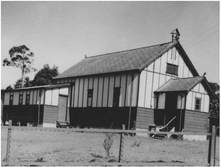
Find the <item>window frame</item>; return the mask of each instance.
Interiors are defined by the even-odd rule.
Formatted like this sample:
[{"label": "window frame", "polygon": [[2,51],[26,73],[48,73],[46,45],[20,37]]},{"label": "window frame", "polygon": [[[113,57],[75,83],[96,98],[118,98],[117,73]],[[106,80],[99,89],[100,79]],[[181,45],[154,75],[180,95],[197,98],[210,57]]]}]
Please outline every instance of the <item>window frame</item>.
[{"label": "window frame", "polygon": [[30,105],[30,92],[28,92],[30,91],[26,92],[26,98],[25,103],[26,105]]},{"label": "window frame", "polygon": [[19,105],[22,105],[23,103],[23,92],[19,92]]},{"label": "window frame", "polygon": [[13,105],[14,93],[12,92],[10,92],[9,103],[9,105]]},{"label": "window frame", "polygon": [[[93,103],[93,89],[88,89],[87,98],[87,107],[92,107]],[[91,99],[91,102],[90,100],[91,103],[89,103],[89,99]],[[90,96],[89,97],[89,95],[90,95]]]},{"label": "window frame", "polygon": [[[195,106],[194,106],[196,111],[201,111],[202,99],[203,98],[195,97]],[[198,103],[197,105],[197,100],[199,100],[199,105]],[[199,106],[199,110],[196,106],[198,105]]]},{"label": "window frame", "polygon": [[[166,69],[166,73],[169,74],[173,75],[178,76],[178,65],[173,64],[169,63],[167,63]],[[171,67],[172,69],[173,67],[172,72],[169,70],[168,69],[169,66],[171,70]],[[175,68],[175,73],[173,73],[174,71]]]},{"label": "window frame", "polygon": [[[114,87],[113,96],[113,107],[119,107],[120,97],[120,88],[122,87]],[[118,91],[118,92],[117,93],[117,91]]]}]

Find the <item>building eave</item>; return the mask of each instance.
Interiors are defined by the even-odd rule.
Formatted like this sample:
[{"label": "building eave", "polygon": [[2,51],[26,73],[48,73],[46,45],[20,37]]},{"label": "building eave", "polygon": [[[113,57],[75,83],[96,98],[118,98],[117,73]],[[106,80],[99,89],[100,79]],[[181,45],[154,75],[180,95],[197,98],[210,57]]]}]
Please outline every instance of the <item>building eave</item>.
[{"label": "building eave", "polygon": [[40,86],[30,87],[21,88],[10,90],[2,90],[5,92],[21,91],[36,90],[43,89],[41,90],[46,89],[44,90],[48,89],[52,89],[59,88],[69,87],[70,85],[70,83],[66,83],[64,84],[49,85]]}]

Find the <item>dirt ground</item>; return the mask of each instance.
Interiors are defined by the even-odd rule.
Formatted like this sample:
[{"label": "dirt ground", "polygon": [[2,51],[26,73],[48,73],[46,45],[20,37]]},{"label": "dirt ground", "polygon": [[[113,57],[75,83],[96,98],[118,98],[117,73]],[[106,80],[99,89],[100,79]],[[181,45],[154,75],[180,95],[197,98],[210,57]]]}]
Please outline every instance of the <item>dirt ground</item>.
[{"label": "dirt ground", "polygon": [[[12,130],[12,136],[10,154],[10,161],[19,162],[106,162],[108,161],[117,162],[119,156],[120,134],[114,134],[114,141],[110,151],[110,158],[107,160],[105,150],[102,144],[105,138],[105,133],[85,133],[77,132],[73,133],[67,132],[34,131]],[[208,141],[199,141],[177,140],[167,139],[163,140],[153,139],[148,137],[134,136],[124,136],[123,149],[123,157],[121,162],[142,162],[146,163],[151,162],[174,162],[204,165],[207,163],[208,153]],[[5,161],[6,153],[6,149],[7,129],[2,128],[1,133],[1,155],[2,161]],[[217,138],[216,158],[217,157],[216,165],[219,165],[219,138]]]}]

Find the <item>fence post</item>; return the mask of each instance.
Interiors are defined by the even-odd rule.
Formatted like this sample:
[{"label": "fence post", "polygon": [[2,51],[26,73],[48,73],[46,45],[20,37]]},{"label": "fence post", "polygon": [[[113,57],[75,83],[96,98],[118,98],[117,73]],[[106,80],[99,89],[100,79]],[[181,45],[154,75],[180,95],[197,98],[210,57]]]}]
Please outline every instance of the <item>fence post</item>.
[{"label": "fence post", "polygon": [[[120,133],[120,144],[119,153],[119,157],[118,162],[120,162],[123,157],[123,142],[124,136],[123,138],[123,133]],[[123,124],[122,126],[122,130],[125,130],[125,125]]]},{"label": "fence post", "polygon": [[209,142],[209,149],[208,158],[208,162],[210,166],[215,166],[215,154],[216,140],[216,128],[213,124],[212,129],[212,130]]},{"label": "fence post", "polygon": [[8,166],[10,158],[10,153],[11,139],[11,132],[12,120],[9,120],[8,132],[7,137],[7,141],[6,156],[6,162]]}]

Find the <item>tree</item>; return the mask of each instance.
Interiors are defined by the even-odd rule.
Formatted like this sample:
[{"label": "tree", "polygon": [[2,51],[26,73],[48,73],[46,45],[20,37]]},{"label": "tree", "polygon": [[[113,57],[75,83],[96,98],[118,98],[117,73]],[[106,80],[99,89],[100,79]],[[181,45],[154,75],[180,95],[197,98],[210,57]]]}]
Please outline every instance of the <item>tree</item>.
[{"label": "tree", "polygon": [[210,87],[217,96],[218,99],[219,97],[219,85],[216,83],[209,82]]},{"label": "tree", "polygon": [[209,84],[213,92],[216,94],[216,98],[214,99],[210,99],[210,118],[219,118],[219,85],[216,83],[212,83],[210,82]]},{"label": "tree", "polygon": [[16,84],[15,82],[14,87],[15,89],[20,88],[22,87],[22,84],[23,82],[23,87],[28,87],[32,87],[32,81],[30,81],[29,77],[25,77],[24,81],[22,82],[22,79],[22,78],[16,81]]},{"label": "tree", "polygon": [[10,85],[8,86],[7,86],[5,90],[13,90],[12,86]]},{"label": "tree", "polygon": [[53,77],[57,77],[55,76],[59,75],[58,68],[57,66],[53,66],[51,69],[50,66],[47,64],[46,63],[43,67],[43,69],[39,70],[37,74],[35,76],[33,81],[32,82],[33,86],[48,85],[53,84]]},{"label": "tree", "polygon": [[33,61],[34,53],[30,51],[30,49],[24,45],[20,45],[22,46],[13,47],[9,50],[10,60],[7,59],[7,58],[3,60],[3,66],[13,66],[21,69],[22,75],[22,88],[24,84],[24,79],[25,74],[26,74],[32,71],[36,71],[36,69],[32,67],[33,63]]}]

